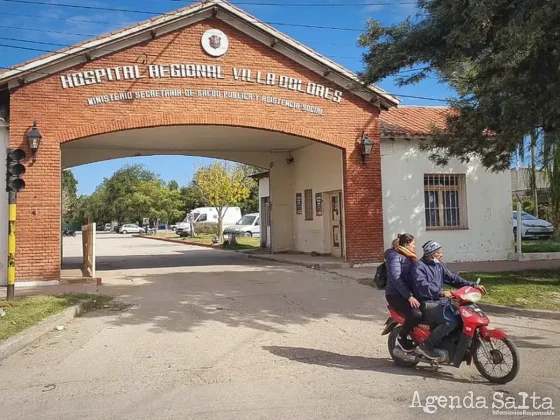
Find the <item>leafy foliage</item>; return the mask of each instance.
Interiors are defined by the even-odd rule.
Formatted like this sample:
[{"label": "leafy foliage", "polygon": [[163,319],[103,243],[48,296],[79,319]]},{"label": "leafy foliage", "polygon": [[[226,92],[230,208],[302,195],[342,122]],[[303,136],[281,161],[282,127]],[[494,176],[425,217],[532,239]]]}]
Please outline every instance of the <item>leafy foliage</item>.
[{"label": "leafy foliage", "polygon": [[560,9],[556,2],[545,0],[479,0],[475,1],[453,0],[418,0],[420,12],[416,18],[387,28],[376,21],[369,21],[367,29],[360,39],[360,44],[368,49],[364,56],[365,68],[361,75],[363,82],[368,84],[395,74],[405,68],[419,68],[398,80],[401,85],[417,83],[435,72],[439,79],[456,90],[458,97],[450,101],[451,108],[445,129],[434,129],[433,138],[421,146],[438,163],[443,164],[453,157],[466,161],[476,154],[485,167],[496,171],[509,169],[511,157],[524,137],[536,127],[550,134],[551,142],[558,145],[560,114],[560,30]]},{"label": "leafy foliage", "polygon": [[77,187],[78,183],[73,173],[69,170],[62,171],[62,213],[63,223],[66,224],[72,223],[76,211],[77,205]]},{"label": "leafy foliage", "polygon": [[201,192],[198,187],[194,180],[190,182],[188,186],[181,188],[181,194],[183,210],[186,212],[188,212],[196,208],[205,207],[207,203]]},{"label": "leafy foliage", "polygon": [[231,165],[224,162],[217,162],[212,165],[200,169],[195,173],[194,178],[197,187],[200,193],[206,200],[209,206],[215,207],[218,213],[218,231],[220,243],[222,239],[223,216],[226,208],[236,206],[249,197],[250,193],[249,181],[240,165]]}]

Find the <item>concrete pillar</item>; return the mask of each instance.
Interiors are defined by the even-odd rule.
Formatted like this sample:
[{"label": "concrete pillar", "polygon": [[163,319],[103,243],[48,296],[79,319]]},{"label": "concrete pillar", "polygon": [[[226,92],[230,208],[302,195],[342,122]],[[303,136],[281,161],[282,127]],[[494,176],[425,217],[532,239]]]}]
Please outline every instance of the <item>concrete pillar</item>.
[{"label": "concrete pillar", "polygon": [[285,158],[276,158],[270,172],[270,176],[269,180],[270,184],[271,220],[271,229],[272,253],[293,250],[293,219],[295,196],[293,193],[293,171],[291,166],[287,164]]}]

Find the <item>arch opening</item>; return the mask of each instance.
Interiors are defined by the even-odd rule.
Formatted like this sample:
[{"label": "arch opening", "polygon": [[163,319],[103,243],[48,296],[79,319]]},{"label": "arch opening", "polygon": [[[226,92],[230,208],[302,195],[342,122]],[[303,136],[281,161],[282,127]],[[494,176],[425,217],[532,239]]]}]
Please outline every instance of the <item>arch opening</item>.
[{"label": "arch opening", "polygon": [[[221,125],[168,125],[107,132],[65,141],[60,144],[62,170],[91,163],[134,156],[181,155],[211,158],[241,163],[263,168],[264,176],[259,177],[259,214],[264,223],[260,229],[266,239],[260,242],[272,252],[294,251],[344,257],[343,172],[343,151],[337,147],[311,139],[286,133],[255,128]],[[95,221],[104,224],[108,221]]]}]

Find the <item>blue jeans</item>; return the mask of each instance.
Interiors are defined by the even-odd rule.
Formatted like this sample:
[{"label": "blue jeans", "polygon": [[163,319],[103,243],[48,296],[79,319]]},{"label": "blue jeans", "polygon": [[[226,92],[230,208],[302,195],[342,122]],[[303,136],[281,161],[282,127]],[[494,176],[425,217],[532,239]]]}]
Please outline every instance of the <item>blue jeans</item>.
[{"label": "blue jeans", "polygon": [[442,305],[441,301],[427,301],[422,303],[421,307],[425,322],[430,325],[437,324],[436,328],[432,330],[430,337],[425,342],[426,347],[440,347],[444,337],[453,332],[459,325],[458,320],[448,312],[446,314],[448,318],[444,317],[444,305]]}]

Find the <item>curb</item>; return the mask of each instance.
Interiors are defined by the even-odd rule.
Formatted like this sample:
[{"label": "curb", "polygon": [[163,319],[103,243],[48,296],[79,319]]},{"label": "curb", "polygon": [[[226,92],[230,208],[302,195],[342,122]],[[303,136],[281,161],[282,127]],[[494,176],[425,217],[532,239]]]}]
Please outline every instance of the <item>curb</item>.
[{"label": "curb", "polygon": [[286,259],[271,257],[266,255],[250,254],[247,257],[260,260],[276,262],[285,264],[290,265],[294,265],[301,266],[317,270],[329,272],[329,270],[338,269],[351,268],[350,264],[346,263],[327,263],[323,264],[319,263],[309,263],[301,261],[286,260]]},{"label": "curb", "polygon": [[1,361],[16,353],[22,349],[36,341],[55,329],[56,326],[68,322],[83,313],[93,305],[94,298],[70,307],[59,313],[51,316],[47,318],[38,324],[27,329],[9,338],[0,344],[0,361]]},{"label": "curb", "polygon": [[556,311],[540,310],[527,309],[488,304],[480,303],[476,303],[480,308],[490,313],[500,314],[514,316],[519,316],[532,318],[549,319],[560,320],[560,312]]},{"label": "curb", "polygon": [[102,278],[100,277],[64,277],[59,279],[59,285],[85,284],[94,284],[98,286],[102,285]]},{"label": "curb", "polygon": [[223,250],[223,248],[218,244],[205,244],[201,243],[193,242],[178,240],[170,238],[161,238],[145,236],[135,235],[135,237],[148,239],[166,242],[173,243],[188,245],[197,246],[201,247],[214,249]]},{"label": "curb", "polygon": [[[518,316],[530,318],[549,319],[560,320],[560,311],[538,310],[519,308],[496,305],[477,302],[477,305],[483,310],[491,314],[498,314],[512,316]],[[344,277],[351,278],[360,284],[368,286],[375,290],[379,290],[373,285],[372,286],[373,277],[369,278],[367,277],[361,278],[349,277],[338,273],[334,273]]]}]

